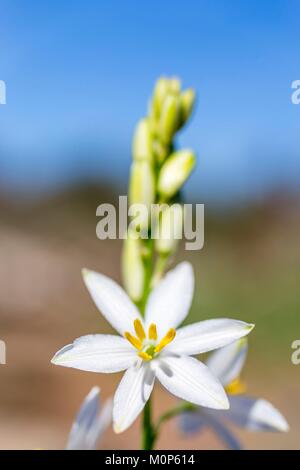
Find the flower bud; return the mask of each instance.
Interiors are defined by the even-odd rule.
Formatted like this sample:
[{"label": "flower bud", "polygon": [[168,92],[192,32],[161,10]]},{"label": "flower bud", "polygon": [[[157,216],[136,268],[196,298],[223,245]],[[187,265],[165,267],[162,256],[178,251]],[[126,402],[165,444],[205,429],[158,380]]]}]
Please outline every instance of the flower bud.
[{"label": "flower bud", "polygon": [[172,206],[168,206],[164,209],[160,215],[160,219],[157,227],[157,231],[155,244],[156,250],[160,255],[164,256],[168,256],[174,253],[176,250],[179,240],[182,239],[183,223],[183,207],[179,204],[173,204]]},{"label": "flower bud", "polygon": [[195,93],[193,89],[188,89],[181,93],[180,98],[181,110],[182,120],[182,124],[184,124],[189,118],[193,110],[193,109],[195,102],[196,97]]},{"label": "flower bud", "polygon": [[159,125],[159,132],[160,136],[164,143],[168,144],[171,141],[174,134],[178,128],[180,121],[180,104],[179,97],[172,94],[166,96],[166,98],[164,102],[160,118]]},{"label": "flower bud", "polygon": [[168,92],[169,86],[168,80],[164,77],[162,77],[157,80],[155,87],[153,96],[152,107],[155,119],[159,119],[165,98],[166,98]]},{"label": "flower bud", "polygon": [[154,204],[155,195],[154,172],[151,164],[147,161],[134,161],[131,167],[131,173],[129,193],[129,198],[130,204],[145,204],[148,208],[153,202]]},{"label": "flower bud", "polygon": [[159,174],[158,183],[158,191],[160,195],[164,200],[170,198],[176,194],[191,174],[196,162],[196,158],[194,153],[190,150],[182,150],[174,153],[169,157],[162,167]]},{"label": "flower bud", "polygon": [[139,216],[139,224],[141,229],[147,228],[151,211],[151,206],[155,201],[155,179],[153,167],[148,161],[135,161],[132,163],[131,170],[129,192],[129,200],[130,206],[136,204],[142,206],[142,212],[138,210]]},{"label": "flower bud", "polygon": [[133,140],[133,156],[134,160],[147,160],[151,162],[153,158],[152,139],[152,135],[151,128],[149,120],[146,118],[140,120],[136,127]]},{"label": "flower bud", "polygon": [[168,80],[168,88],[171,93],[178,94],[180,93],[181,86],[181,82],[178,78],[174,77]]},{"label": "flower bud", "polygon": [[127,237],[124,241],[122,259],[122,271],[124,287],[131,298],[134,302],[139,302],[143,295],[145,279],[145,267],[143,262],[141,246],[142,240],[138,238],[129,230],[127,234]]},{"label": "flower bud", "polygon": [[156,160],[161,164],[166,158],[168,154],[168,146],[165,146],[159,139],[155,139],[153,142],[153,150],[155,157]]}]

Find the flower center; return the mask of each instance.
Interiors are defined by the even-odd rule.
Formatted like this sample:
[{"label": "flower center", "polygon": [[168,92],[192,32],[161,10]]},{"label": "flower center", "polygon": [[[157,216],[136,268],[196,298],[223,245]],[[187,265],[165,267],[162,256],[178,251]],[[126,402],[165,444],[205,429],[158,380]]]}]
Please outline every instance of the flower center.
[{"label": "flower center", "polygon": [[246,390],[246,384],[239,379],[241,378],[236,378],[225,387],[225,390],[228,394],[233,395],[238,395],[244,393]]},{"label": "flower center", "polygon": [[150,361],[166,346],[175,338],[176,332],[173,328],[169,329],[166,335],[157,343],[157,329],[154,323],[150,325],[148,330],[148,334],[147,336],[141,321],[137,318],[134,322],[134,328],[136,336],[132,335],[129,331],[124,333],[125,338],[137,349],[139,357],[146,361]]}]

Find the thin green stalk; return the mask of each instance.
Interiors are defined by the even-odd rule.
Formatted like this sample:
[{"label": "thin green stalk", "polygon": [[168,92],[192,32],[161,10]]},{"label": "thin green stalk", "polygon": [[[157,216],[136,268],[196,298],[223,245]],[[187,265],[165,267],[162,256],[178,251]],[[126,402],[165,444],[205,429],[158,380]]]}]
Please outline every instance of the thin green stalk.
[{"label": "thin green stalk", "polygon": [[[154,428],[152,422],[152,414],[151,399],[150,396],[145,406],[143,411],[142,428],[142,450],[152,450],[154,446],[155,437]],[[140,307],[142,315],[144,314],[146,303],[151,290],[151,282],[153,271],[153,266],[154,246],[153,241],[150,237],[146,242],[147,256],[145,260],[145,284],[143,296]]]},{"label": "thin green stalk", "polygon": [[144,407],[143,418],[142,443],[142,449],[145,450],[152,450],[154,447],[155,438],[156,438],[152,422],[151,397],[149,399]]},{"label": "thin green stalk", "polygon": [[155,426],[153,425],[151,415],[151,399],[149,399],[144,408],[143,421],[142,446],[142,450],[153,450],[156,441],[160,433],[161,427],[164,423],[177,416],[185,412],[190,412],[196,409],[195,405],[188,403],[183,403],[176,407],[168,411],[161,416]]},{"label": "thin green stalk", "polygon": [[169,256],[167,255],[159,255],[157,258],[153,272],[153,275],[151,281],[151,288],[153,288],[156,286],[163,276],[169,261]]},{"label": "thin green stalk", "polygon": [[151,290],[151,282],[153,270],[153,241],[150,236],[150,238],[146,240],[144,240],[146,254],[144,259],[145,277],[144,289],[142,298],[138,304],[138,306],[142,315],[144,315],[147,300]]},{"label": "thin green stalk", "polygon": [[195,410],[196,409],[195,405],[188,403],[182,403],[182,404],[172,409],[161,415],[156,425],[154,435],[155,433],[155,438],[157,438],[159,434],[162,424],[171,419],[183,413],[184,412],[190,412]]}]

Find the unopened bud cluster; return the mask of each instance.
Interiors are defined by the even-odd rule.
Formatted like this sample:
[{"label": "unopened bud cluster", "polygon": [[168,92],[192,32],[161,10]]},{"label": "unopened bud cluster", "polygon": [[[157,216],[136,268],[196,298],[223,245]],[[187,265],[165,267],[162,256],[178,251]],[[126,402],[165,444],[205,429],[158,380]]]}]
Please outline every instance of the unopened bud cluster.
[{"label": "unopened bud cluster", "polygon": [[[180,81],[176,78],[160,77],[156,83],[153,95],[150,101],[148,115],[139,121],[134,132],[132,151],[133,157],[130,174],[129,195],[129,204],[141,204],[147,208],[150,215],[151,204],[164,203],[164,210],[158,215],[154,248],[157,254],[166,258],[175,252],[178,242],[181,237],[183,224],[183,207],[176,203],[174,210],[170,206],[174,201],[182,187],[190,175],[196,163],[195,153],[190,149],[176,150],[174,142],[175,135],[184,125],[191,115],[195,101],[195,92],[191,89],[182,90]],[[144,253],[145,241],[134,238],[131,234],[125,243],[123,257],[123,273],[125,287],[133,299],[138,302],[143,294],[146,275],[142,268],[145,264]],[[140,220],[140,226],[135,228],[141,232],[149,231],[149,220],[145,217]]]}]

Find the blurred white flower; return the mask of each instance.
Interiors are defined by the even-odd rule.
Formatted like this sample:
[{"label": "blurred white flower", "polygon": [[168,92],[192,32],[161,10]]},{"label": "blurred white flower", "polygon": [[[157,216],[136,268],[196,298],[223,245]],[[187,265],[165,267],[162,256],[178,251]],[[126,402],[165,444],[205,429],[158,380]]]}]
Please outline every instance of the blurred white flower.
[{"label": "blurred white flower", "polygon": [[96,449],[97,445],[103,434],[110,424],[112,420],[112,404],[110,399],[106,401],[103,406],[100,406],[100,389],[94,386],[84,400],[72,426],[68,439],[66,450],[92,450]]},{"label": "blurred white flower", "polygon": [[263,399],[255,399],[241,394],[245,391],[245,385],[240,381],[239,377],[247,356],[247,339],[242,339],[220,349],[212,354],[207,362],[207,365],[213,374],[217,376],[229,395],[230,409],[226,411],[217,411],[200,408],[194,411],[183,413],[180,417],[180,429],[187,434],[191,434],[202,430],[206,427],[210,428],[218,435],[228,448],[237,450],[242,448],[239,441],[226,426],[226,421],[234,424],[242,428],[252,431],[260,431],[285,432],[289,430],[288,423],[281,413],[270,403]]},{"label": "blurred white flower", "polygon": [[175,330],[186,317],[192,301],[194,286],[193,269],[189,263],[184,262],[168,273],[152,292],[148,298],[144,320],[135,305],[122,288],[111,279],[101,274],[84,270],[84,281],[95,303],[105,317],[121,336],[96,334],[82,337],[61,349],[52,360],[54,364],[93,372],[108,373],[126,370],[114,397],[113,414],[114,428],[115,432],[122,432],[130,426],[143,409],[152,391],[155,378],[170,392],[182,399],[201,406],[224,410],[229,406],[226,394],[220,383],[203,363],[189,356],[210,351],[228,344],[246,335],[252,330],[253,326],[243,322],[227,319],[207,320]]}]

